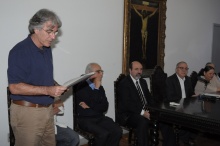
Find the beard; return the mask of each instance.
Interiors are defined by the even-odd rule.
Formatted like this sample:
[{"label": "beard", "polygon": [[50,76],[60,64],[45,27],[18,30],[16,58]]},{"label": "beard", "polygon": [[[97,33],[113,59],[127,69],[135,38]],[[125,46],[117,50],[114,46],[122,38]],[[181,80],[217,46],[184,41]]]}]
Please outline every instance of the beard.
[{"label": "beard", "polygon": [[136,81],[137,80],[141,78],[141,74],[137,74],[135,77]]}]

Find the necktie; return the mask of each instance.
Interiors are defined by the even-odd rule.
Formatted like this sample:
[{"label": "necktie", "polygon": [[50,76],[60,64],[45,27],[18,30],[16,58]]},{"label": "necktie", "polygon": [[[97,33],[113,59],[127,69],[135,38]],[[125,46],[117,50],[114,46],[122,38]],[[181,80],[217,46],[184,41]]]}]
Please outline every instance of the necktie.
[{"label": "necktie", "polygon": [[139,84],[137,80],[136,82],[136,86],[138,91],[139,97],[140,97],[143,108],[143,110],[146,110],[147,101],[146,100],[143,93],[142,92]]}]

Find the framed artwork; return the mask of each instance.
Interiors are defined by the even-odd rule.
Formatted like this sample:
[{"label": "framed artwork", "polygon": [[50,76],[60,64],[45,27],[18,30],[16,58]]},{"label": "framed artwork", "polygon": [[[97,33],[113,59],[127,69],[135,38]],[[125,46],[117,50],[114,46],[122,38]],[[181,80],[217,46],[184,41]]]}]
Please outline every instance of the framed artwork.
[{"label": "framed artwork", "polygon": [[124,23],[123,46],[123,65],[122,69],[124,74],[129,74],[129,64],[133,61],[138,61],[142,63],[143,67],[143,76],[148,77],[151,75],[154,68],[157,65],[164,67],[164,59],[165,53],[164,55],[165,41],[165,31],[166,25],[165,27],[166,13],[166,0],[124,0]]}]

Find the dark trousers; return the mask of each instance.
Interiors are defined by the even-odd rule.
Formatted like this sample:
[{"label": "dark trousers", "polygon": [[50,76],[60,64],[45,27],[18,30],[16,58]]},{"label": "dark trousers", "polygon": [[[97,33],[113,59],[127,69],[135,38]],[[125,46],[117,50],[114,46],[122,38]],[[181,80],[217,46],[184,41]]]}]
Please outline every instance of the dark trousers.
[{"label": "dark trousers", "polygon": [[137,136],[138,146],[147,146],[149,145],[148,140],[149,127],[150,121],[142,116],[137,114],[134,114],[130,116],[129,117],[127,121],[127,125],[130,127],[132,127],[136,129],[136,131],[135,131]]},{"label": "dark trousers", "polygon": [[94,146],[118,146],[121,138],[122,136],[122,130],[120,126],[114,122],[111,118],[104,116],[102,117],[96,118],[80,117],[78,122],[79,122],[80,129],[81,128],[86,131],[93,133],[95,136]]},{"label": "dark trousers", "polygon": [[163,141],[162,146],[174,146],[178,145],[176,143],[176,136],[174,132],[173,126],[170,124],[165,123],[161,122],[160,125],[161,132],[163,139]]},{"label": "dark trousers", "polygon": [[197,134],[195,133],[198,133],[194,130],[193,130],[186,128],[182,127],[179,131],[179,140],[185,143],[187,143],[190,139],[194,140],[195,139]]},{"label": "dark trousers", "polygon": [[65,128],[61,127],[56,125],[57,129],[57,134],[55,135],[56,139],[56,146],[77,146],[79,143],[79,135],[74,131],[70,128],[69,127]]}]

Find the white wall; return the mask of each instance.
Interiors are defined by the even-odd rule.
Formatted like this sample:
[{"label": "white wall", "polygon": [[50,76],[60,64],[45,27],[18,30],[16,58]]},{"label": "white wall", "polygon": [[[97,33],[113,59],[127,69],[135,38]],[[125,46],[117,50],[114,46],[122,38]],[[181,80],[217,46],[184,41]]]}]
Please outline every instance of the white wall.
[{"label": "white wall", "polygon": [[167,14],[166,29],[165,52],[165,71],[170,75],[174,73],[176,63],[182,60],[187,62],[189,67],[189,74],[194,70],[199,71],[206,63],[211,61],[212,40],[213,34],[213,23],[220,23],[220,10],[219,8],[220,4],[220,0],[167,0]]},{"label": "white wall", "polygon": [[[77,0],[54,1],[50,0],[46,1],[42,0],[35,1],[25,0],[15,1],[10,0],[1,2],[0,9],[1,26],[0,28],[1,48],[0,59],[1,57],[0,68],[1,72],[0,77],[0,86],[1,90],[0,95],[2,99],[0,103],[1,118],[0,131],[0,141],[2,146],[9,145],[7,140],[8,126],[6,89],[7,85],[7,59],[9,50],[18,42],[27,37],[28,31],[28,22],[32,15],[38,10],[42,8],[47,8],[56,12],[61,18],[63,25],[61,29],[62,33],[58,38],[58,42],[53,49],[54,65],[54,74],[57,81],[62,84],[67,80],[81,75],[84,71],[86,65],[90,62],[95,62],[100,63],[105,72],[103,82],[110,105],[107,115],[114,119],[114,103],[113,82],[122,71],[122,56],[123,34],[123,0],[87,0],[81,1]],[[212,29],[213,23],[220,23],[220,12],[219,8],[220,4],[220,0],[172,0],[168,0],[167,3],[166,39],[165,44],[165,70],[170,76],[174,71],[175,65],[178,61],[183,60],[187,61],[189,65],[190,71],[195,70],[199,70],[205,63],[211,59],[212,33]],[[65,117],[61,120],[72,127],[72,98],[70,95],[65,102]]]}]

